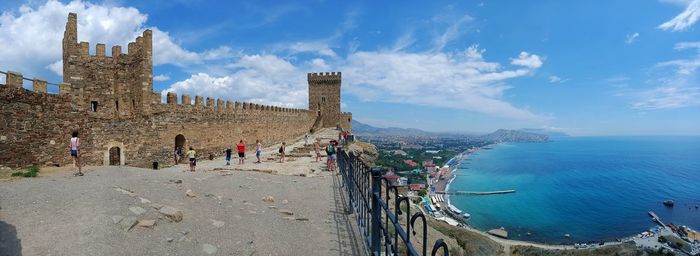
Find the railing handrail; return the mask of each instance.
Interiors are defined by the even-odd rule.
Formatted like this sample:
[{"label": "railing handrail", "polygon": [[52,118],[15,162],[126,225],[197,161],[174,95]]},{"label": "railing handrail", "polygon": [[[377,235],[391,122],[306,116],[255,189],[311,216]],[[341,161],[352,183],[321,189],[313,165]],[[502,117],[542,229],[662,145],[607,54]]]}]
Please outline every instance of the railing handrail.
[{"label": "railing handrail", "polygon": [[[398,194],[396,186],[390,185],[388,180],[382,177],[382,169],[378,167],[370,168],[361,161],[351,152],[340,149],[338,153],[338,169],[343,179],[343,183],[349,198],[349,209],[356,215],[356,219],[365,250],[367,255],[380,255],[383,247],[386,255],[398,255],[398,246],[399,240],[405,247],[408,256],[427,256],[427,219],[420,210],[411,216],[410,202],[407,197]],[[422,220],[423,227],[422,231],[422,254],[417,251],[410,238],[411,234],[416,235],[415,223],[418,219]],[[449,255],[448,247],[442,239],[437,239],[431,251],[431,255],[435,255],[441,250],[445,256]],[[398,216],[406,214],[405,230],[401,224]],[[394,209],[392,213],[390,205],[391,200],[390,193],[393,189]],[[405,212],[401,210],[401,204],[404,200],[408,206]],[[382,187],[385,193],[386,197],[382,197]],[[393,235],[390,227],[393,226]]]}]

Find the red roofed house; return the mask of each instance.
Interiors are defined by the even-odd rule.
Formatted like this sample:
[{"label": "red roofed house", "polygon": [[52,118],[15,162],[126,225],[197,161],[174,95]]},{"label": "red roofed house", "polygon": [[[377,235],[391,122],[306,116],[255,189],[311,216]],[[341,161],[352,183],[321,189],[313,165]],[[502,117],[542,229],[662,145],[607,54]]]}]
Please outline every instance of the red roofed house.
[{"label": "red roofed house", "polygon": [[417,163],[412,160],[408,159],[409,160],[404,160],[405,163],[412,167],[417,167],[418,165]]},{"label": "red roofed house", "polygon": [[433,172],[437,171],[437,167],[433,162],[429,161],[428,162],[424,162],[424,166],[429,173],[433,173]]},{"label": "red roofed house", "polygon": [[423,189],[425,187],[421,184],[412,184],[408,186],[411,191],[419,191]]}]

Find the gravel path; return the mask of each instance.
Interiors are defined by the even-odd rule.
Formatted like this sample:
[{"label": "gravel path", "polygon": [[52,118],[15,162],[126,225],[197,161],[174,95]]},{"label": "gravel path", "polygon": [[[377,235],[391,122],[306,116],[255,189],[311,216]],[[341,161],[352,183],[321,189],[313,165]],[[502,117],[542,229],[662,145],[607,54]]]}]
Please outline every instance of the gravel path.
[{"label": "gravel path", "polygon": [[[0,255],[314,255],[358,255],[360,250],[352,227],[353,222],[345,212],[343,195],[339,188],[338,177],[329,172],[321,172],[305,177],[289,175],[276,175],[253,171],[213,170],[217,161],[204,162],[202,170],[193,173],[181,171],[187,167],[183,165],[161,170],[152,170],[128,167],[97,167],[82,177],[74,177],[68,174],[56,174],[44,177],[0,182]],[[157,209],[163,206],[174,208],[182,212],[183,219],[179,222],[171,221]],[[310,158],[297,158],[298,162],[312,162]],[[285,169],[283,163],[272,169]],[[150,226],[149,220],[155,220],[155,226]],[[141,222],[131,228],[135,221]]]}]

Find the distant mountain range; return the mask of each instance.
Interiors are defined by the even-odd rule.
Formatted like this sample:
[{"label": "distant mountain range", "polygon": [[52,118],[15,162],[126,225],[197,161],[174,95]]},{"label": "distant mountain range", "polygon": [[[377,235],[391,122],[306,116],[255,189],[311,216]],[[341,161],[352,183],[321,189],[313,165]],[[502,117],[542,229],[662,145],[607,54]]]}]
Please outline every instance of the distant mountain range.
[{"label": "distant mountain range", "polygon": [[549,136],[547,135],[528,132],[517,130],[512,130],[500,129],[495,132],[480,136],[478,137],[483,141],[506,142],[544,142],[549,140]]},{"label": "distant mountain range", "polygon": [[481,135],[474,133],[468,133],[430,132],[412,128],[399,128],[395,127],[383,128],[376,127],[353,120],[352,123],[353,129],[353,133],[361,135],[384,136],[421,136],[432,137],[436,136],[449,137],[455,136],[466,137],[470,137],[476,140],[507,142],[536,142],[547,141],[551,137],[556,137],[569,136],[564,133],[550,131],[542,129],[535,129],[529,128],[517,130],[512,130],[500,129],[492,133]]}]

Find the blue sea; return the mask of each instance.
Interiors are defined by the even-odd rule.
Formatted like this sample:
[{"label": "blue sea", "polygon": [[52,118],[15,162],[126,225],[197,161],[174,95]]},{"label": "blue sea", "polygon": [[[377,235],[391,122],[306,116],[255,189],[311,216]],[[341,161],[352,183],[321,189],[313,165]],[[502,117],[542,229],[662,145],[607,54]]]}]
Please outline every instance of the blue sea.
[{"label": "blue sea", "polygon": [[[640,233],[655,226],[648,215],[648,211],[655,211],[664,222],[687,226],[700,231],[700,209],[695,209],[696,205],[700,206],[700,137],[660,137],[573,137],[557,138],[545,143],[506,143],[489,146],[493,149],[482,149],[471,155],[458,166],[455,179],[450,186],[449,191],[489,191],[515,189],[516,193],[509,194],[476,196],[456,195],[449,197],[453,205],[471,214],[470,225],[481,230],[505,227],[511,239],[552,243],[569,243],[605,240],[609,241]],[[667,208],[661,202],[668,199],[675,200],[675,207]],[[570,234],[572,238],[565,238],[564,234]]]}]

